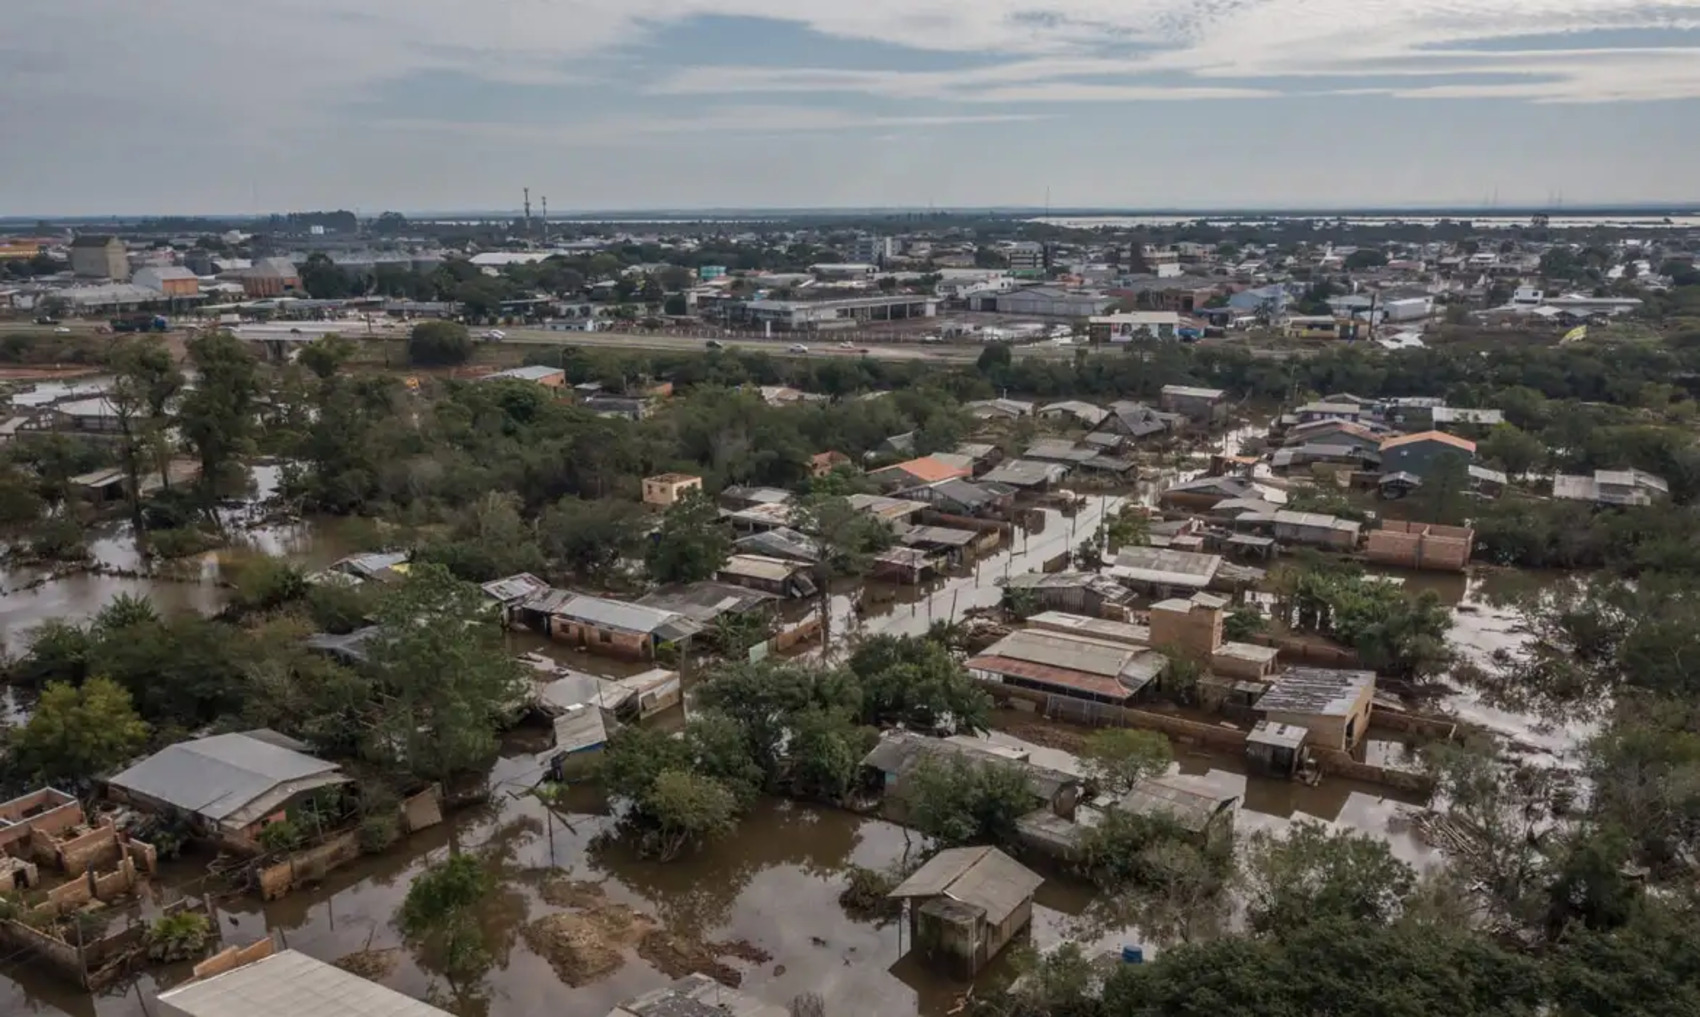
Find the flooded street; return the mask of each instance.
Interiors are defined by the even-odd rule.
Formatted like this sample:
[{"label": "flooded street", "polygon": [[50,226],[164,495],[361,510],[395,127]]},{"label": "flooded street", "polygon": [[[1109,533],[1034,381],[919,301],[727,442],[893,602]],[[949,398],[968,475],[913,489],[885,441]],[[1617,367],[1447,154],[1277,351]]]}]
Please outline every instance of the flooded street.
[{"label": "flooded street", "polygon": [[[732,837],[666,865],[646,861],[604,834],[611,824],[593,788],[576,788],[559,815],[524,793],[540,775],[532,755],[517,749],[495,767],[493,804],[459,813],[380,856],[362,859],[309,890],[266,905],[251,897],[219,902],[225,941],[244,944],[274,931],[287,945],[328,961],[366,950],[394,950],[397,961],[381,981],[418,997],[433,987],[432,977],[401,945],[392,919],[415,875],[451,850],[500,845],[505,888],[487,921],[497,962],[473,993],[493,1016],[565,1012],[594,1015],[667,979],[662,971],[626,944],[617,969],[574,989],[519,930],[561,909],[545,900],[543,889],[550,876],[601,883],[610,905],[624,905],[676,938],[718,944],[745,942],[768,961],[723,958],[753,994],[780,1005],[801,992],[817,992],[835,1012],[946,1015],[965,989],[904,958],[907,932],[898,924],[850,919],[836,903],[848,865],[886,867],[920,845],[896,825],[835,810],[764,801],[745,817]],[[1073,514],[1043,509],[1043,526],[1016,530],[1011,545],[985,557],[970,569],[919,587],[868,583],[858,605],[848,591],[832,598],[834,643],[849,633],[910,635],[999,602],[1001,578],[1033,570],[1076,548],[1128,500],[1147,502],[1154,485],[1119,495],[1089,495]],[[1238,831],[1276,830],[1308,817],[1385,837],[1398,856],[1421,868],[1438,861],[1438,853],[1411,833],[1400,815],[1413,801],[1383,788],[1330,777],[1317,786],[1247,775],[1240,760],[1176,746],[1175,779],[1199,790],[1241,797]],[[29,632],[47,619],[86,620],[119,593],[150,596],[163,611],[216,612],[225,600],[216,553],[204,556],[173,580],[82,574],[47,580],[26,569],[0,575],[0,641],[14,654],[27,645]],[[1454,643],[1463,656],[1477,661],[1520,644],[1521,615],[1504,598],[1519,586],[1555,578],[1484,568],[1465,575],[1403,573],[1407,589],[1435,589],[1455,611]],[[154,994],[182,971],[143,976],[135,987],[92,998],[39,971],[10,964],[0,967],[0,1013],[124,1017],[152,1014]],[[1038,898],[1031,938],[1041,948],[1073,936],[1105,949],[1140,941],[1136,930],[1105,929],[1089,919],[1090,888],[1052,871]],[[371,525],[337,519],[246,530],[242,545],[318,567],[370,544]],[[1546,727],[1487,706],[1469,689],[1457,689],[1440,703],[1454,714],[1560,762],[1585,730]],[[512,635],[515,650],[541,650],[574,667],[608,675],[631,673],[632,665],[580,654],[528,634]],[[1027,716],[1002,716],[989,740],[1027,748],[1040,764],[1074,771],[1073,756],[1016,738]],[[92,542],[93,554],[106,567],[131,571],[140,565],[121,526],[113,526]],[[187,885],[205,875],[199,863],[173,863],[161,876],[166,885]],[[275,490],[276,468],[262,468],[256,485]],[[1405,751],[1398,741],[1371,746],[1390,756]],[[981,978],[995,978],[1007,968],[1007,956]]]}]

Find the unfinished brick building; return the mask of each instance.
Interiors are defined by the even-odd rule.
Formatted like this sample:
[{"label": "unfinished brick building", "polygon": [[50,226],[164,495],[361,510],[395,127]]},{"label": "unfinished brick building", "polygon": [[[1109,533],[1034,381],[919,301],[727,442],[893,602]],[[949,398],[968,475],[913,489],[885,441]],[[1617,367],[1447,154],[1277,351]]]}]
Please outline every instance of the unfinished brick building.
[{"label": "unfinished brick building", "polygon": [[1443,571],[1464,571],[1472,552],[1474,530],[1467,528],[1392,520],[1385,520],[1380,528],[1369,533],[1364,555],[1372,562],[1404,568]]}]

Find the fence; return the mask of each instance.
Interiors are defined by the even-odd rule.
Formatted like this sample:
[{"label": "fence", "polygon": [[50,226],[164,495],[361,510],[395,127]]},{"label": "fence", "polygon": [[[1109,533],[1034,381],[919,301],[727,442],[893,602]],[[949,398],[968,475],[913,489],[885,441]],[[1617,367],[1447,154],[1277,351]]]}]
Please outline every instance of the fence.
[{"label": "fence", "polygon": [[272,864],[257,867],[254,874],[264,900],[275,900],[287,894],[298,885],[323,879],[328,872],[360,855],[358,831],[350,830],[333,836],[323,843],[312,848],[295,852]]}]

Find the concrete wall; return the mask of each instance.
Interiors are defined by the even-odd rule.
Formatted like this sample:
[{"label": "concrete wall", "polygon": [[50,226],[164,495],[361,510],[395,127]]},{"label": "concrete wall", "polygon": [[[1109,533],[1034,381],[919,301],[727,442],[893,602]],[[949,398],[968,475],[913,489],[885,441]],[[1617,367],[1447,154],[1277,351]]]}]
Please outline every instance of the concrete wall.
[{"label": "concrete wall", "polygon": [[1434,792],[1436,783],[1433,777],[1426,774],[1359,762],[1346,751],[1310,745],[1310,754],[1324,774],[1353,779],[1426,795]]},{"label": "concrete wall", "polygon": [[[231,946],[196,965],[192,972],[192,981],[209,978],[272,955],[275,951],[274,941],[268,936],[245,947]],[[163,1008],[169,1013],[177,1012],[167,1005]]]}]

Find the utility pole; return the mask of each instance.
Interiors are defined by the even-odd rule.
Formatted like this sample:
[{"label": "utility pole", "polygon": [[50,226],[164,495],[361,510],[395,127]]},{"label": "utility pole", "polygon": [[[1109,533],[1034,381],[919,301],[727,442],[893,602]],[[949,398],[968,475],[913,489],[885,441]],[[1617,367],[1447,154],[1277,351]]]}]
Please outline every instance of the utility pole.
[{"label": "utility pole", "polygon": [[548,238],[547,234],[548,226],[548,208],[546,196],[541,196],[541,219],[540,228],[542,244],[546,247],[548,243]]},{"label": "utility pole", "polygon": [[531,238],[531,206],[529,194],[529,187],[524,187],[523,192],[524,226],[525,238],[528,244]]}]

